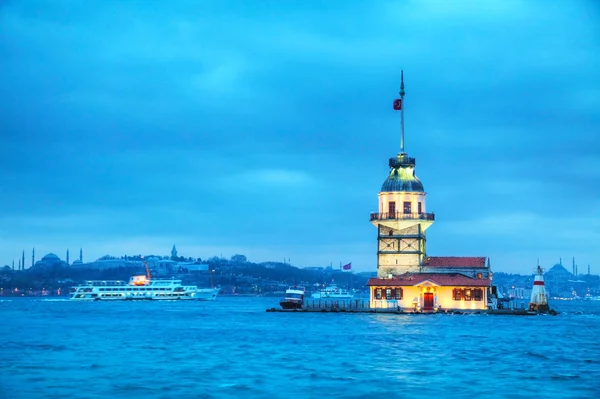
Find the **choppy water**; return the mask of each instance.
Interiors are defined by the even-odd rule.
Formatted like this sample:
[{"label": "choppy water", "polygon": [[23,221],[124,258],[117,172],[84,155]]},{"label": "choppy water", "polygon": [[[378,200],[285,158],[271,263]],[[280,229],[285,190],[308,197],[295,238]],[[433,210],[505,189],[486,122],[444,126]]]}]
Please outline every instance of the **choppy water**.
[{"label": "choppy water", "polygon": [[558,316],[519,317],[515,316],[460,315],[409,316],[378,314],[267,313],[264,309],[277,306],[278,298],[220,298],[214,302],[97,302],[85,303],[31,299],[0,300],[0,398],[71,398],[287,398],[411,398],[430,397],[457,398],[490,395],[495,398],[600,398],[600,302],[556,302],[552,307],[566,312]]}]

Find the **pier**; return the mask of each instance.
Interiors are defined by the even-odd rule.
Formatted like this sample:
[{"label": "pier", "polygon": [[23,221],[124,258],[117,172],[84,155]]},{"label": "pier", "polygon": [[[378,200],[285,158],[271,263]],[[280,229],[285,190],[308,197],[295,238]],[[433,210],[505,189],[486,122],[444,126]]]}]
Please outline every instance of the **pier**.
[{"label": "pier", "polygon": [[532,316],[540,314],[538,312],[515,308],[511,309],[447,309],[437,308],[432,310],[408,309],[401,308],[397,306],[379,307],[370,307],[370,301],[366,299],[338,300],[306,299],[301,309],[285,309],[274,307],[266,309],[266,312],[287,313],[334,313],[389,314],[412,315],[455,314],[461,315],[466,314],[512,315],[525,316]]}]

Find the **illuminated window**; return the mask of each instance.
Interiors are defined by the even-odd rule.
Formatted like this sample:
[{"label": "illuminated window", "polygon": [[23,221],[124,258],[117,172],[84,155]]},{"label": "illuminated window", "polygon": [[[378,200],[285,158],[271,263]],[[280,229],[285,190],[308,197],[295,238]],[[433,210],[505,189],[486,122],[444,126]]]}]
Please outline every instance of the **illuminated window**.
[{"label": "illuminated window", "polygon": [[382,289],[380,288],[376,288],[376,299],[380,300],[381,298],[382,300]]},{"label": "illuminated window", "polygon": [[456,287],[453,291],[453,300],[458,301],[460,301],[462,297],[462,290],[457,288]]},{"label": "illuminated window", "polygon": [[465,289],[464,292],[464,299],[467,301],[471,301],[472,297],[471,299],[471,289]]},{"label": "illuminated window", "polygon": [[473,298],[476,301],[482,301],[483,299],[483,290],[481,289],[474,289],[472,290]]},{"label": "illuminated window", "polygon": [[395,296],[396,300],[401,300],[403,297],[403,292],[402,288],[396,288],[395,292]]},{"label": "illuminated window", "polygon": [[411,202],[404,202],[403,206],[403,210],[404,214],[410,214],[411,212]]},{"label": "illuminated window", "polygon": [[386,299],[389,300],[393,299],[392,296],[392,289],[390,288],[386,288]]},{"label": "illuminated window", "polygon": [[388,211],[390,216],[393,215],[395,215],[396,211],[396,205],[394,201],[390,201],[392,202],[389,202]]}]

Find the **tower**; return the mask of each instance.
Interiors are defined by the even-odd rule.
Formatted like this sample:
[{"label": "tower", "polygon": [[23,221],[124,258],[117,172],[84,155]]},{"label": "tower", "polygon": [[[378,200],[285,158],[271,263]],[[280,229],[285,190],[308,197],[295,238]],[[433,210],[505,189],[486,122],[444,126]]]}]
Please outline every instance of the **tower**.
[{"label": "tower", "polygon": [[81,263],[83,258],[82,253],[82,248],[80,248],[79,259],[79,260]]},{"label": "tower", "polygon": [[14,261],[13,259],[12,264],[12,270],[14,271],[15,270]]},{"label": "tower", "polygon": [[23,249],[22,254],[22,262],[21,262],[23,270],[25,270],[25,252]]},{"label": "tower", "polygon": [[549,311],[548,301],[547,294],[545,289],[544,276],[544,270],[538,265],[536,269],[530,302],[529,305],[529,311],[545,312]]},{"label": "tower", "polygon": [[21,259],[19,259],[18,270],[21,271],[22,269],[21,263]]},{"label": "tower", "polygon": [[177,252],[176,247],[174,244],[171,252],[171,257],[174,261],[175,258],[177,258]]},{"label": "tower", "polygon": [[401,126],[400,151],[396,157],[388,159],[390,171],[378,194],[378,213],[371,213],[370,218],[371,222],[378,230],[377,265],[379,278],[411,272],[419,272],[424,257],[426,253],[426,238],[425,231],[434,223],[434,213],[426,213],[426,193],[421,182],[415,174],[415,158],[410,158],[405,151],[404,140],[404,84],[402,71],[401,75],[400,98],[394,101],[393,108],[401,112]]},{"label": "tower", "polygon": [[33,267],[35,263],[35,248],[33,248],[32,251],[32,261],[31,266]]},{"label": "tower", "polygon": [[68,267],[69,264],[69,249],[67,249],[66,254],[66,263]]}]

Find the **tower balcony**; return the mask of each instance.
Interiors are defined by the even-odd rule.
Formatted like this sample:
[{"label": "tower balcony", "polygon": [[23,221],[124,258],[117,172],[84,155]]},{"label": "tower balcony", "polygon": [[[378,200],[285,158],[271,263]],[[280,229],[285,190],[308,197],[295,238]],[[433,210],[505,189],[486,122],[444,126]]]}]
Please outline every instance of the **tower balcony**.
[{"label": "tower balcony", "polygon": [[434,221],[435,217],[434,213],[410,213],[397,212],[393,213],[370,213],[370,221],[383,220],[423,220]]}]

